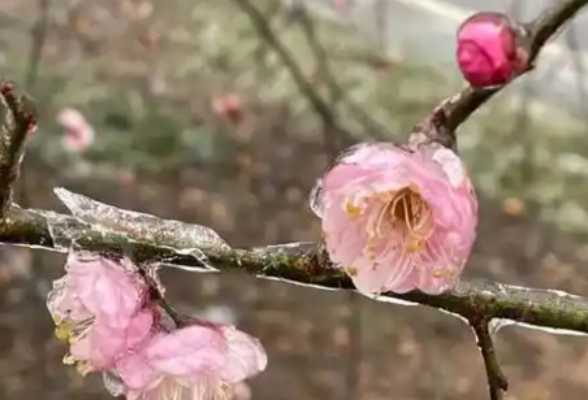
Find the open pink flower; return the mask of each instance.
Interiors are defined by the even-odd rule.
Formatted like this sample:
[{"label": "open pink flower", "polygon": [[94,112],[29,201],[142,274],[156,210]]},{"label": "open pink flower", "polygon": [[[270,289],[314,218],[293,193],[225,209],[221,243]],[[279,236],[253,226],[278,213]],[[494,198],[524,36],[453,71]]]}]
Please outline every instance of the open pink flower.
[{"label": "open pink flower", "polygon": [[66,266],[66,275],[54,283],[54,290],[49,294],[48,307],[51,314],[61,320],[70,319],[79,320],[99,316],[113,325],[124,325],[145,303],[148,287],[134,264],[126,258],[114,260],[98,254],[86,252],[73,252],[68,255]]},{"label": "open pink flower", "polygon": [[73,108],[63,108],[58,114],[56,118],[58,124],[64,128],[64,134],[62,138],[62,144],[64,149],[69,152],[79,153],[85,151],[93,144],[95,137],[94,129],[86,119],[81,112]]},{"label": "open pink flower", "polygon": [[148,286],[139,274],[138,270],[126,257],[116,261],[104,256],[86,252],[71,252],[68,257],[65,276],[54,282],[54,286],[48,297],[48,308],[57,326],[57,336],[71,344],[70,355],[65,359],[69,363],[76,363],[84,372],[104,370],[112,366],[118,355],[137,345],[148,336],[151,331],[154,318],[150,309],[144,308],[148,291]]},{"label": "open pink flower", "polygon": [[477,222],[477,199],[460,159],[450,150],[442,147],[412,150],[384,143],[361,144],[348,151],[325,176],[314,191],[313,208],[321,218],[327,250],[333,262],[346,270],[360,292],[369,295],[390,291],[401,293],[417,289],[430,294],[439,294],[454,286],[468,258],[475,239]]},{"label": "open pink flower", "polygon": [[457,57],[458,65],[465,79],[474,87],[485,87],[505,84],[525,70],[529,56],[528,51],[521,43],[517,30],[505,15],[492,12],[480,12],[467,19],[458,30]]},{"label": "open pink flower", "polygon": [[194,324],[169,333],[161,332],[142,348],[133,354],[118,361],[116,370],[125,388],[124,392],[129,400],[151,400],[162,399],[195,400],[205,398],[228,398],[232,393],[232,386],[264,370],[267,364],[267,357],[258,340],[228,325]]}]

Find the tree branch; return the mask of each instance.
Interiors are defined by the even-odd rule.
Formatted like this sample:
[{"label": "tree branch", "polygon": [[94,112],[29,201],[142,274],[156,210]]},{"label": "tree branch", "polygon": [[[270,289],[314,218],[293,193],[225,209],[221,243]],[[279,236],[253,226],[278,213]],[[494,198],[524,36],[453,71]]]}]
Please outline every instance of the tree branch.
[{"label": "tree branch", "polygon": [[12,85],[4,81],[0,81],[0,101],[4,108],[4,114],[0,131],[0,222],[4,219],[12,201],[13,195],[13,186],[17,179],[19,174],[20,165],[24,156],[24,148],[27,135],[35,126],[35,117],[29,103],[21,94],[17,93]]},{"label": "tree branch", "polygon": [[[139,262],[158,261],[177,266],[194,267],[194,271],[211,272],[203,266],[200,258],[186,250],[198,247],[207,256],[209,264],[221,271],[242,271],[262,278],[277,279],[290,283],[308,285],[325,290],[355,290],[352,282],[339,270],[333,267],[321,246],[315,243],[297,243],[249,249],[232,249],[227,246],[203,246],[201,241],[184,239],[181,249],[177,248],[175,235],[194,226],[189,224],[165,235],[154,234],[166,221],[154,217],[149,224],[139,224],[127,223],[124,232],[107,231],[94,224],[86,223],[75,217],[44,210],[13,208],[8,212],[5,223],[0,229],[0,243],[33,246],[65,252],[71,247],[77,247],[92,251],[108,251],[126,254]],[[463,280],[454,290],[438,296],[432,296],[416,291],[405,294],[385,293],[376,299],[382,301],[406,301],[439,309],[462,316],[468,320],[475,316],[483,316],[489,319],[506,319],[540,327],[588,333],[588,299],[554,290],[532,289],[491,282]]]},{"label": "tree branch", "polygon": [[508,383],[506,378],[502,372],[496,356],[492,339],[489,330],[489,319],[477,316],[469,319],[469,323],[473,329],[477,339],[477,343],[483,358],[488,382],[490,398],[492,400],[503,400],[503,392],[508,391]]},{"label": "tree branch", "polygon": [[[442,101],[432,114],[419,124],[419,128],[431,139],[439,142],[451,148],[455,148],[455,139],[454,132],[465,121],[481,106],[493,96],[506,86],[477,89],[467,87],[455,95]],[[564,0],[556,2],[544,11],[533,21],[529,24],[520,24],[528,30],[530,44],[529,65],[527,72],[534,68],[534,64],[541,50],[552,36],[556,34],[563,26],[567,22],[579,12],[582,7],[588,4],[588,0]]]},{"label": "tree branch", "polygon": [[282,43],[260,10],[249,0],[234,0],[237,4],[249,18],[253,26],[257,31],[261,39],[265,41],[268,45],[276,54],[282,62],[290,74],[294,82],[302,94],[308,101],[317,114],[321,119],[326,130],[334,132],[346,132],[343,128],[339,126],[336,116],[329,106],[315,90],[312,85],[306,78],[302,70],[293,57]]}]

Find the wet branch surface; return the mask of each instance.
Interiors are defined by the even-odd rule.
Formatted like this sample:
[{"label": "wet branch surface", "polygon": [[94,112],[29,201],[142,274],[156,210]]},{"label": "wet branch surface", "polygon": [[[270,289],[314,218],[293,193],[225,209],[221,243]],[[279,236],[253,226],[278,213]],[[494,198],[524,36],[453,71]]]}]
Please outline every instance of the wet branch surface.
[{"label": "wet branch surface", "polygon": [[[207,257],[209,264],[220,271],[239,271],[263,278],[276,278],[285,282],[306,285],[328,290],[355,290],[351,281],[338,269],[333,267],[321,246],[312,242],[295,243],[248,249],[233,249],[227,246],[203,246],[199,241],[183,243],[183,249],[178,249],[176,243],[164,237],[154,237],[153,232],[166,221],[153,218],[153,230],[147,224],[127,225],[124,233],[105,230],[94,224],[87,223],[73,216],[43,210],[11,208],[0,232],[0,242],[4,243],[31,246],[64,252],[72,248],[81,248],[92,251],[102,251],[124,253],[139,262],[158,262],[185,267],[192,267],[197,272],[212,272],[202,264],[200,257],[190,253],[190,247],[199,248]],[[477,316],[489,319],[506,319],[542,327],[588,333],[588,298],[551,290],[525,288],[492,282],[463,280],[452,291],[434,297],[417,291],[404,294],[386,293],[375,299],[383,301],[401,300],[441,309],[470,319]],[[191,229],[192,224],[185,224],[185,230]]]}]

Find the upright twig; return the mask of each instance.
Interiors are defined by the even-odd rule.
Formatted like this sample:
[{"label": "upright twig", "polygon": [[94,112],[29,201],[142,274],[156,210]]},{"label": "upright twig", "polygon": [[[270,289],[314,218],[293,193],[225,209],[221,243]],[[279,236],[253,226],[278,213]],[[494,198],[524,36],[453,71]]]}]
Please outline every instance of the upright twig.
[{"label": "upright twig", "polygon": [[308,80],[294,58],[287,50],[278,37],[260,10],[249,0],[234,0],[237,5],[247,14],[259,35],[274,51],[278,56],[290,74],[294,82],[304,97],[306,98],[321,120],[325,128],[334,132],[344,132],[344,128],[340,127],[336,116],[328,105],[317,92]]},{"label": "upright twig", "polygon": [[572,23],[566,33],[565,40],[572,60],[573,66],[576,71],[576,84],[578,92],[580,110],[581,110],[588,105],[588,96],[585,79],[587,70],[586,67],[580,44],[577,38],[577,31],[574,24]]},{"label": "upright twig", "polygon": [[35,117],[32,108],[29,107],[28,102],[22,95],[16,92],[12,84],[5,82],[0,82],[0,102],[4,108],[4,115],[0,132],[0,223],[5,220],[13,198],[13,186],[17,179],[19,174],[20,165],[24,156],[24,148],[27,135],[35,126]]},{"label": "upright twig", "polygon": [[[50,0],[38,0],[38,6],[39,18],[31,30],[30,35],[31,40],[28,64],[24,80],[24,89],[28,92],[32,92],[36,84],[40,68],[49,26],[49,14]],[[21,182],[19,192],[17,196],[19,204],[23,207],[29,207],[30,205],[27,189],[26,169],[22,168],[20,178]]]},{"label": "upright twig", "polygon": [[[534,166],[533,162],[535,158],[535,143],[532,130],[531,107],[531,103],[535,94],[533,84],[533,82],[526,80],[522,86],[519,100],[517,117],[513,126],[512,133],[520,136],[522,144],[527,150],[523,155],[523,158],[518,165],[519,172],[518,177],[515,173],[515,179],[518,178],[518,183],[521,184],[520,189],[533,184],[534,172],[533,170]],[[510,16],[516,20],[520,19],[522,12],[522,0],[514,0],[510,12]]]},{"label": "upright twig", "polygon": [[[299,24],[315,60],[317,73],[321,80],[326,83],[330,97],[329,105],[332,110],[336,110],[337,106],[343,102],[365,126],[369,133],[370,139],[385,140],[389,140],[389,136],[385,128],[371,118],[371,116],[358,105],[348,96],[346,96],[345,91],[338,82],[329,62],[329,56],[324,46],[320,41],[308,9],[303,0],[297,0],[298,3],[296,17],[295,19]],[[331,146],[341,147],[339,144],[352,141],[352,137],[344,137],[340,134],[336,136],[331,132],[327,131],[325,134],[325,140],[332,141]]]}]

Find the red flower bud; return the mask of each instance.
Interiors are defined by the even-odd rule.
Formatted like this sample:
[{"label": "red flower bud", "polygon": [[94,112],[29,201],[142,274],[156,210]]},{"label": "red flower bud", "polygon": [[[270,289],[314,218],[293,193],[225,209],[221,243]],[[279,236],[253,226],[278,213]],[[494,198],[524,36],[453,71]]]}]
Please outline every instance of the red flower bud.
[{"label": "red flower bud", "polygon": [[527,68],[529,56],[528,49],[523,45],[522,30],[513,25],[509,19],[503,14],[490,12],[481,12],[467,19],[458,30],[457,59],[459,68],[464,78],[475,88],[502,85],[508,83]]}]

